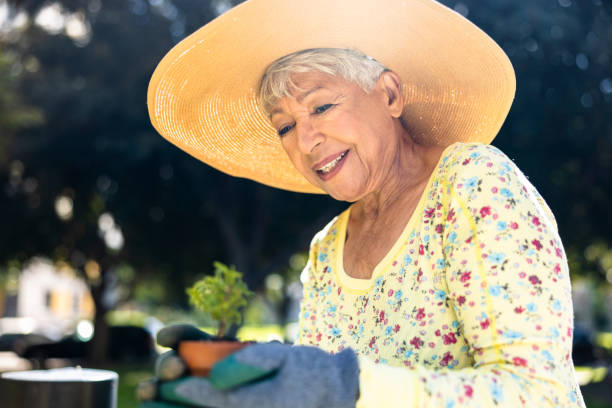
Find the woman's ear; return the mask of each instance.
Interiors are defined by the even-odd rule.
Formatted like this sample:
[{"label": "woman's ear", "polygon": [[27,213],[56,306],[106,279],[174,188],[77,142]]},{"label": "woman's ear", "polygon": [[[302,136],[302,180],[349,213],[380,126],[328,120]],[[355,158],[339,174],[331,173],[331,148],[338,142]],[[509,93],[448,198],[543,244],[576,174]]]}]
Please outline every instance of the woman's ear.
[{"label": "woman's ear", "polygon": [[377,85],[385,96],[387,105],[392,116],[396,118],[400,118],[404,107],[404,97],[402,91],[402,85],[400,77],[394,72],[386,69],[380,76],[378,80]]}]

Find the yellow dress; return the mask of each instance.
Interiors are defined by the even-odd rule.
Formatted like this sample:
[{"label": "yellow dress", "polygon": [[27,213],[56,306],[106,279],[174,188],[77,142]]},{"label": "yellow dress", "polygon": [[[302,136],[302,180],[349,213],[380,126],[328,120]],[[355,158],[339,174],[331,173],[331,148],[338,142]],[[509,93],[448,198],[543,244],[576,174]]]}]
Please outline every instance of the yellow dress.
[{"label": "yellow dress", "polygon": [[552,407],[585,407],[576,381],[571,355],[573,316],[568,265],[552,214],[541,197],[511,160],[491,145],[455,143],[444,151],[410,220],[392,248],[375,268],[370,279],[353,279],[343,270],[343,249],[350,208],[342,213],[314,237],[303,277],[304,287],[298,344],[317,346],[332,353],[350,347],[358,354],[360,365],[360,396],[357,407]]}]

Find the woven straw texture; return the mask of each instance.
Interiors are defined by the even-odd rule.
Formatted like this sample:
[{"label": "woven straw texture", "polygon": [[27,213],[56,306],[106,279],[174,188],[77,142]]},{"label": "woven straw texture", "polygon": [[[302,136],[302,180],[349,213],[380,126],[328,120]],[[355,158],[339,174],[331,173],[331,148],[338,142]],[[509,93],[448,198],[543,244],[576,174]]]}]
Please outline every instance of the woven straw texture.
[{"label": "woven straw texture", "polygon": [[151,79],[148,92],[148,108],[152,124],[162,136],[181,149],[217,169],[234,176],[248,178],[273,187],[300,192],[323,193],[297,172],[282,149],[279,138],[257,101],[256,90],[265,68],[277,58],[299,50],[318,47],[356,48],[375,58],[399,74],[403,81],[406,102],[402,120],[413,138],[421,143],[447,145],[457,141],[475,141],[490,143],[497,134],[511,106],[515,90],[515,77],[511,63],[499,46],[480,29],[457,13],[433,0],[249,0],[218,17],[177,44],[160,62]]}]

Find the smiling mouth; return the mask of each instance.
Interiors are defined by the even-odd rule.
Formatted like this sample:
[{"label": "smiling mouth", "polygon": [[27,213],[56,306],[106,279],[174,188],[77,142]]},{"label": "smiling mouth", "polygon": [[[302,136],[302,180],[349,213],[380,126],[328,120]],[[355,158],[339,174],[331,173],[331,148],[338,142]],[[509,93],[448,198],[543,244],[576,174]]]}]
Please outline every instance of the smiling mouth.
[{"label": "smiling mouth", "polygon": [[316,171],[318,174],[323,175],[330,173],[342,160],[346,155],[348,153],[348,149],[334,159],[318,169]]}]

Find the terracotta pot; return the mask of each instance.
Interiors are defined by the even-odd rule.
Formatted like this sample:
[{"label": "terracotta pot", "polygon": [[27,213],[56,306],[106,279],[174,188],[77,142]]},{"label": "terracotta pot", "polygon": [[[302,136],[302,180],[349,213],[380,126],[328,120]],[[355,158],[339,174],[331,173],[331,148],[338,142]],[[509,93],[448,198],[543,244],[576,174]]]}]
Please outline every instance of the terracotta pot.
[{"label": "terracotta pot", "polygon": [[179,345],[179,354],[186,363],[190,370],[192,375],[199,376],[208,376],[213,366],[218,362],[234,352],[239,350],[252,343],[232,341],[182,341]]}]

